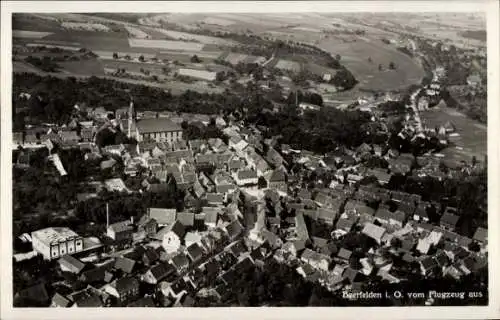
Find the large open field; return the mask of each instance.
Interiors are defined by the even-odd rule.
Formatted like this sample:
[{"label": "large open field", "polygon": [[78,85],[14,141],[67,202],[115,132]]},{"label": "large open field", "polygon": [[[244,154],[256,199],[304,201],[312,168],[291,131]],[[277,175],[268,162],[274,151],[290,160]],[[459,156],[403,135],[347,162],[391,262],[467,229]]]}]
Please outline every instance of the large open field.
[{"label": "large open field", "polygon": [[71,74],[75,73],[76,74],[88,75],[99,76],[104,75],[104,70],[103,65],[100,60],[95,59],[90,60],[71,61],[63,62],[57,62],[63,69],[63,71]]},{"label": "large open field", "polygon": [[[346,43],[331,37],[320,42],[319,45],[322,49],[341,56],[341,63],[345,65],[355,76],[358,80],[360,89],[380,91],[393,90],[401,89],[412,84],[419,83],[424,75],[424,71],[414,60],[402,53],[378,40],[374,39],[369,41],[360,40]],[[387,70],[390,62],[394,62],[397,67],[397,70]],[[379,64],[382,64],[386,71],[378,71]],[[367,61],[370,57],[372,62]]]},{"label": "large open field", "polygon": [[141,69],[146,70],[152,73],[157,74],[162,74],[162,69],[166,65],[156,64],[138,63],[134,62],[111,60],[106,59],[102,62],[105,68],[109,68],[114,69],[122,68],[129,72],[141,72]]},{"label": "large open field", "polygon": [[41,32],[35,31],[17,30],[13,30],[12,33],[13,38],[17,38],[36,39],[41,39],[47,36],[53,34],[50,32]]},{"label": "large open field", "polygon": [[189,51],[201,51],[204,45],[200,43],[192,42],[180,41],[160,40],[138,39],[128,39],[128,44],[129,42],[130,47],[142,48],[146,48],[166,50]]},{"label": "large open field", "polygon": [[103,32],[81,31],[60,31],[44,38],[44,40],[50,40],[68,42],[77,42],[82,46],[92,50],[117,51],[127,51],[130,47],[128,41],[127,35],[125,32],[121,33],[113,32]]},{"label": "large open field", "polygon": [[211,44],[224,45],[228,46],[234,44],[234,42],[220,38],[208,36],[199,35],[190,33],[182,32],[171,30],[167,30],[158,28],[156,31],[168,37],[179,40],[186,41],[193,41],[198,42],[204,44]]},{"label": "large open field", "polygon": [[[452,160],[459,161],[463,160],[470,161],[474,155],[481,161],[487,153],[487,127],[484,125],[474,120],[468,118],[454,109],[448,108],[443,108],[422,112],[420,114],[423,121],[429,126],[437,126],[443,124],[448,121],[450,121],[456,126],[456,132],[460,135],[457,137],[450,137],[450,141],[455,145],[442,151],[446,158]],[[464,150],[458,149],[455,146],[463,149]]]}]

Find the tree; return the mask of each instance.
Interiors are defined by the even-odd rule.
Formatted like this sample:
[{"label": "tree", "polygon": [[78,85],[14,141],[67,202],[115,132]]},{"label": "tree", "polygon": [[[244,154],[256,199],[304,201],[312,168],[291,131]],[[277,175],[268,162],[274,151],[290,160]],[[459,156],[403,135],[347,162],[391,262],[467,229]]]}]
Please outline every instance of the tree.
[{"label": "tree", "polygon": [[341,60],[341,58],[340,54],[336,54],[335,57],[336,60],[339,61]]},{"label": "tree", "polygon": [[127,60],[131,60],[131,56],[127,54],[127,56],[126,54],[124,58]]},{"label": "tree", "polygon": [[382,64],[379,64],[378,69],[380,71],[382,71],[384,68]]},{"label": "tree", "polygon": [[369,63],[373,63],[373,61],[371,57],[368,57],[368,61]]},{"label": "tree", "polygon": [[144,62],[145,60],[144,56],[142,55],[140,55],[138,59],[139,59],[140,62]]},{"label": "tree", "polygon": [[343,88],[344,90],[348,90],[355,86],[358,82],[355,77],[354,77],[350,71],[343,67],[335,74],[331,81],[335,86]]},{"label": "tree", "polygon": [[202,61],[197,55],[193,55],[190,60],[193,63],[201,63]]},{"label": "tree", "polygon": [[389,65],[389,69],[394,70],[396,69],[396,67],[395,63],[391,61]]},{"label": "tree", "polygon": [[267,188],[267,182],[265,178],[261,176],[260,178],[259,176],[258,183],[258,188],[261,189]]},{"label": "tree", "polygon": [[117,53],[115,51],[113,54],[113,59],[118,59],[119,57]]}]

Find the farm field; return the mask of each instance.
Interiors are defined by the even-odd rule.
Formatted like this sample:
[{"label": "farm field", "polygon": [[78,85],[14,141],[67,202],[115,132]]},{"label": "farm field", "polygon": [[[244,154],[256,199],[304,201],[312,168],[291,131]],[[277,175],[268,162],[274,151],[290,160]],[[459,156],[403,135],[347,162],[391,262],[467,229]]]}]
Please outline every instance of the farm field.
[{"label": "farm field", "polygon": [[23,72],[30,73],[38,73],[41,71],[40,70],[29,64],[25,62],[21,61],[13,61],[13,72],[18,73],[25,73]]},{"label": "farm field", "polygon": [[178,62],[188,63],[193,55],[197,55],[201,59],[203,60],[203,63],[213,61],[217,59],[221,54],[221,52],[203,52],[205,51],[200,52],[178,51],[166,51],[162,50],[155,56],[159,59],[177,60]]},{"label": "farm field", "polygon": [[129,46],[139,48],[160,49],[167,50],[190,51],[201,51],[203,48],[203,44],[192,42],[175,41],[163,40],[136,39],[128,39]]},{"label": "farm field", "polygon": [[337,70],[323,66],[319,65],[315,63],[306,63],[304,66],[304,68],[317,75],[322,76],[325,74],[329,74],[333,77],[337,72]]},{"label": "farm field", "polygon": [[[101,78],[127,83],[149,86],[171,91],[172,93],[177,95],[183,93],[187,90],[198,91],[196,92],[218,93],[222,93],[225,88],[214,86],[216,87],[211,87],[202,81],[190,83],[186,83],[178,81],[171,81],[164,83],[159,83],[142,80],[130,79],[110,76],[104,74]],[[19,73],[26,72],[35,73],[44,76],[50,75],[59,78],[64,78],[73,77],[79,79],[87,79],[93,76],[88,74],[64,72],[58,73],[48,73],[33,67],[26,63],[18,61],[14,61],[13,67],[13,71]]]},{"label": "farm field", "polygon": [[108,27],[102,24],[97,23],[93,23],[67,22],[63,22],[61,25],[63,28],[71,30],[95,31],[99,31],[108,32],[111,30]]},{"label": "farm field", "polygon": [[121,68],[119,69],[124,69],[131,72],[141,72],[141,69],[150,71],[152,73],[162,74],[162,68],[166,67],[165,65],[159,64],[138,63],[125,61],[110,60],[106,59],[102,61],[104,68],[116,69]]},{"label": "farm field", "polygon": [[102,59],[113,59],[113,53],[117,53],[119,57],[123,57],[127,55],[128,55],[133,59],[138,59],[141,55],[148,59],[154,58],[157,55],[154,53],[144,53],[140,52],[124,51],[104,51],[99,50],[95,51],[92,51],[96,54]]},{"label": "farm field", "polygon": [[37,39],[41,39],[47,36],[52,34],[52,32],[41,32],[37,31],[17,30],[13,30],[12,33],[13,38],[18,38]]},{"label": "farm field", "polygon": [[58,65],[61,66],[63,71],[73,74],[90,75],[99,76],[104,75],[104,70],[103,65],[100,60],[95,59],[90,60],[70,61],[62,62],[58,62]]},{"label": "farm field", "polygon": [[142,39],[151,38],[151,36],[147,33],[142,30],[141,29],[130,26],[125,26],[125,28],[131,37]]},{"label": "farm field", "polygon": [[222,54],[219,58],[224,60],[234,65],[235,65],[241,62],[242,63],[256,63],[260,64],[266,61],[265,57],[242,54],[238,53],[227,52]]},{"label": "farm field", "polygon": [[64,42],[75,42],[80,43],[80,45],[91,50],[112,51],[127,51],[130,47],[128,41],[127,35],[125,32],[121,33],[115,32],[100,32],[78,31],[62,31],[43,38],[46,40]]},{"label": "farm field", "polygon": [[[433,109],[419,113],[422,119],[429,127],[438,126],[448,121],[450,121],[456,128],[456,132],[460,135],[457,137],[450,137],[450,141],[455,145],[444,150],[440,153],[444,154],[446,158],[455,161],[465,160],[470,162],[473,156],[476,156],[478,160],[482,160],[487,153],[487,130],[486,126],[476,121],[471,119],[451,108],[441,108],[439,109]],[[464,149],[459,151],[455,146],[462,148]]]},{"label": "farm field", "polygon": [[149,39],[158,40],[164,40],[167,38],[165,34],[161,32],[157,31],[160,29],[146,26],[141,26],[136,28],[139,29],[149,35]]},{"label": "farm field", "polygon": [[[331,38],[323,40],[318,46],[334,55],[338,53],[341,57],[341,63],[345,65],[354,75],[359,81],[358,88],[366,90],[375,90],[380,91],[401,89],[412,84],[419,83],[424,75],[424,71],[414,60],[393,48],[384,44],[379,40],[374,39],[369,42],[363,41],[359,41],[347,43]],[[381,64],[387,69],[390,62],[394,62],[398,66],[396,70],[379,71],[377,67]],[[372,60],[371,64],[368,60],[370,56]]]},{"label": "farm field", "polygon": [[54,45],[39,43],[29,43],[25,45],[28,47],[38,47],[43,46],[47,48],[59,48],[63,50],[76,51],[80,50],[80,47],[78,46],[70,46],[58,45]]},{"label": "farm field", "polygon": [[294,61],[282,59],[279,59],[275,65],[274,68],[295,72],[300,72],[301,67],[299,63]]},{"label": "farm field", "polygon": [[46,18],[42,18],[37,15],[19,14],[15,14],[12,18],[12,30],[27,30],[41,32],[56,32],[61,30],[60,24],[57,20],[53,20]]},{"label": "farm field", "polygon": [[199,35],[190,33],[182,32],[172,30],[158,29],[154,30],[163,34],[168,37],[179,40],[188,41],[193,41],[198,42],[203,44],[207,44],[226,45],[226,46],[233,45],[235,42],[215,37]]}]

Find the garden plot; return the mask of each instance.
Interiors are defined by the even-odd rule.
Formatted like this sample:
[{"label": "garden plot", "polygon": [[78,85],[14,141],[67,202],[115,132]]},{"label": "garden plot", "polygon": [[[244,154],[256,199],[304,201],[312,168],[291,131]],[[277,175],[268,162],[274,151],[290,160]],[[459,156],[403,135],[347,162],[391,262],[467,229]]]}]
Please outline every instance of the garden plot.
[{"label": "garden plot", "polygon": [[63,28],[71,30],[92,31],[109,32],[110,30],[108,27],[102,24],[98,23],[90,23],[70,22],[63,22],[61,25]]},{"label": "garden plot", "polygon": [[128,39],[130,47],[143,48],[160,49],[182,51],[201,51],[204,45],[200,43],[190,42],[177,41],[163,40],[135,39]]},{"label": "garden plot", "polygon": [[12,35],[14,38],[18,38],[37,39],[41,39],[52,34],[52,32],[44,32],[32,31],[18,30],[14,30],[12,31]]}]

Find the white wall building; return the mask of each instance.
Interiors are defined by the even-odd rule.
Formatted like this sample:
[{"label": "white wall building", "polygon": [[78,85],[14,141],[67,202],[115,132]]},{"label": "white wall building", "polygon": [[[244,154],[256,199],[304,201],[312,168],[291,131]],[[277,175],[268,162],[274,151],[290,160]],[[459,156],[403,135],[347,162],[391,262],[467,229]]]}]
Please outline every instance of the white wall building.
[{"label": "white wall building", "polygon": [[33,249],[44,256],[44,259],[49,260],[56,259],[67,254],[72,254],[83,251],[83,238],[68,228],[60,227],[62,228],[47,228],[32,232],[31,236]]}]

